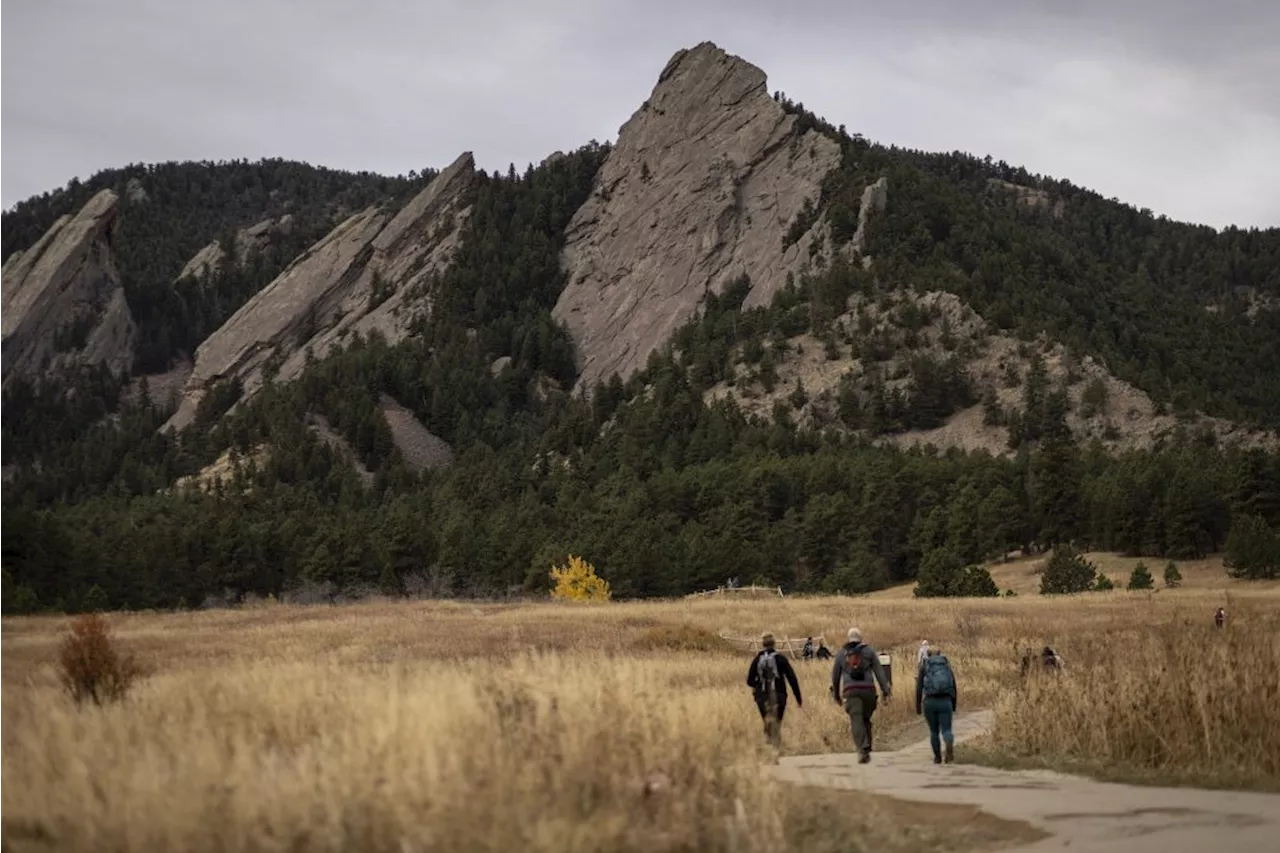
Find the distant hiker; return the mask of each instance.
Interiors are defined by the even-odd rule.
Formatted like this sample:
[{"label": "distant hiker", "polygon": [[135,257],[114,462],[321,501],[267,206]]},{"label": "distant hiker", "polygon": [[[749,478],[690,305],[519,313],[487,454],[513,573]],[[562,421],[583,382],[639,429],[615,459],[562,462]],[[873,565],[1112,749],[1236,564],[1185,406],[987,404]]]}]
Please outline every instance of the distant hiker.
[{"label": "distant hiker", "polygon": [[809,637],[804,644],[802,650],[802,657],[807,660],[814,657],[813,637]]},{"label": "distant hiker", "polygon": [[832,673],[831,693],[836,702],[842,704],[850,719],[853,744],[858,751],[860,764],[869,762],[872,749],[872,718],[877,706],[876,682],[886,702],[891,699],[891,689],[876,651],[863,642],[860,630],[855,627],[848,630],[848,641],[835,657]]},{"label": "distant hiker", "polygon": [[917,666],[923,663],[929,652],[929,641],[926,639],[922,639],[917,654]]},{"label": "distant hiker", "polygon": [[1049,646],[1045,646],[1038,655],[1029,647],[1025,649],[1021,662],[1020,669],[1021,676],[1026,676],[1031,667],[1033,661],[1038,658],[1042,669],[1050,669],[1054,670],[1061,669],[1066,665],[1063,659]]},{"label": "distant hiker", "polygon": [[820,640],[818,649],[816,653],[816,658],[823,660],[832,658],[832,653],[826,646],[824,641]]},{"label": "distant hiker", "polygon": [[1216,628],[1221,629],[1225,626],[1225,622],[1226,618],[1225,609],[1219,606],[1214,616],[1214,623]]},{"label": "distant hiker", "polygon": [[946,656],[935,648],[929,650],[919,666],[916,682],[916,713],[924,715],[930,730],[930,743],[936,765],[943,762],[942,742],[945,742],[945,761],[950,764],[954,758],[954,739],[952,729],[952,721],[957,703],[957,689],[954,674]]},{"label": "distant hiker", "polygon": [[764,732],[768,741],[775,747],[781,747],[781,726],[787,702],[787,685],[789,684],[798,707],[802,707],[801,690],[794,670],[786,657],[776,651],[776,642],[774,634],[765,632],[761,638],[762,650],[754,657],[749,670],[746,682],[753,690],[755,701],[764,724]]}]

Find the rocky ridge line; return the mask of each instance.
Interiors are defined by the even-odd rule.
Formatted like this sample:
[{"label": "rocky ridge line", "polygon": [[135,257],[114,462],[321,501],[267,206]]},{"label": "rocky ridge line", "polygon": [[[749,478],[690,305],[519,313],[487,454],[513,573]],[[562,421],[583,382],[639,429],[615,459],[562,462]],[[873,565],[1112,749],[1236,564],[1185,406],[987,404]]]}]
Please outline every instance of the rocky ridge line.
[{"label": "rocky ridge line", "polygon": [[119,198],[115,192],[103,189],[73,215],[62,215],[29,250],[15,253],[4,262],[2,275],[3,383],[6,388],[16,378],[32,379],[79,364],[104,365],[117,374],[130,370],[136,327],[128,306],[112,252]]},{"label": "rocky ridge line", "polygon": [[255,394],[266,381],[291,381],[301,375],[309,354],[318,360],[342,342],[377,330],[392,344],[404,338],[415,319],[429,308],[430,280],[450,263],[470,211],[470,193],[475,177],[473,156],[469,151],[444,170],[393,218],[375,206],[353,215],[290,264],[276,279],[252,298],[197,348],[194,368],[177,411],[164,428],[182,429],[191,423],[202,396],[214,382],[235,379],[243,384],[243,400]]}]

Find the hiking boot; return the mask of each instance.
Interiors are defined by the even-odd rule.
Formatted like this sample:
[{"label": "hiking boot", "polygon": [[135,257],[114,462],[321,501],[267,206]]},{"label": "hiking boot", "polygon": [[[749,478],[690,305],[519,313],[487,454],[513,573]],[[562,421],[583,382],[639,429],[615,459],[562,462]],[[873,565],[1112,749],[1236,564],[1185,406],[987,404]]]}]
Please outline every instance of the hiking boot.
[{"label": "hiking boot", "polygon": [[935,755],[933,758],[933,762],[935,765],[939,765],[942,763],[942,759],[941,755]]},{"label": "hiking boot", "polygon": [[870,762],[871,758],[869,753],[861,753],[859,759],[859,764],[865,764]]},{"label": "hiking boot", "polygon": [[954,751],[953,744],[949,743],[945,745],[945,762],[949,764],[954,761]]}]

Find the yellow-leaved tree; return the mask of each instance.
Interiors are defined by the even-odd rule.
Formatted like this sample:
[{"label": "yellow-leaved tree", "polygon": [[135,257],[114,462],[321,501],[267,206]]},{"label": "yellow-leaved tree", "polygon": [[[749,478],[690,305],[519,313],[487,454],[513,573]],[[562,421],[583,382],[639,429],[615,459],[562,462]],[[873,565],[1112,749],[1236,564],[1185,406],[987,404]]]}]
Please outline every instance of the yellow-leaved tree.
[{"label": "yellow-leaved tree", "polygon": [[608,582],[597,575],[594,566],[580,557],[570,554],[568,565],[562,567],[553,565],[550,576],[555,585],[551,593],[553,598],[575,601],[610,601],[611,592]]}]

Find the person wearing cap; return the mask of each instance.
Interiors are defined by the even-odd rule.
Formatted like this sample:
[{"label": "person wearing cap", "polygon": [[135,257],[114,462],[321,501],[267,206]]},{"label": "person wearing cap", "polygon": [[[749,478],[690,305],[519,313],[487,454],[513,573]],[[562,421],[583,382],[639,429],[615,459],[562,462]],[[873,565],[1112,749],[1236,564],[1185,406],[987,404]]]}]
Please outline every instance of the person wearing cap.
[{"label": "person wearing cap", "polygon": [[922,639],[917,654],[917,667],[921,666],[929,653],[930,645],[928,639]]},{"label": "person wearing cap", "polygon": [[[788,659],[776,650],[776,641],[773,633],[765,632],[761,638],[762,649],[752,659],[746,682],[752,689],[757,707],[762,718],[766,739],[775,747],[781,747],[781,727],[787,703],[787,688],[789,684],[798,708],[803,706],[801,691],[795,672]],[[773,680],[772,688],[765,680]]]},{"label": "person wearing cap", "polygon": [[875,649],[862,642],[862,633],[858,627],[849,628],[846,643],[835,656],[832,673],[831,693],[835,701],[843,706],[850,719],[853,743],[859,754],[859,763],[869,763],[872,749],[872,717],[877,707],[876,683],[886,702],[891,700],[891,689]]}]

